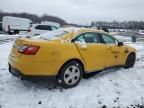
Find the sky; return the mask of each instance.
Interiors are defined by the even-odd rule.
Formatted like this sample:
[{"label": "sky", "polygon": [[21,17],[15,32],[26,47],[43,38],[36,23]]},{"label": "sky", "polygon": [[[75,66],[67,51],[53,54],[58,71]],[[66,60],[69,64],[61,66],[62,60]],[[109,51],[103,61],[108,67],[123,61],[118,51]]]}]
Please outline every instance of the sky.
[{"label": "sky", "polygon": [[53,16],[57,16],[65,20],[70,23],[89,23],[92,21],[101,21],[99,20],[106,21],[114,21],[112,20],[123,21],[136,20],[138,21],[143,20],[144,22],[144,0],[0,0],[0,10],[4,11],[5,12],[16,12],[20,13],[23,12],[27,12],[36,14],[40,16],[44,14],[53,15]]}]

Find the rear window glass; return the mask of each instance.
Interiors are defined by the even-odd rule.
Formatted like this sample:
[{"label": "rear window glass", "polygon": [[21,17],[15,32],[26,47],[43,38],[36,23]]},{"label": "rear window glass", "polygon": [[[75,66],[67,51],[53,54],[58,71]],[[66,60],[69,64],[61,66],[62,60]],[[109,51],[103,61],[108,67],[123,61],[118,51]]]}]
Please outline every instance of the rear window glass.
[{"label": "rear window glass", "polygon": [[52,30],[51,26],[43,25],[39,25],[35,27],[35,29],[44,30],[50,30],[51,31]]},{"label": "rear window glass", "polygon": [[85,40],[87,43],[99,43],[98,36],[96,33],[90,32],[88,33],[86,33],[84,34]]},{"label": "rear window glass", "polygon": [[54,26],[51,26],[52,30],[57,30],[58,28]]},{"label": "rear window glass", "polygon": [[35,37],[36,39],[36,37],[40,39],[52,40],[64,35],[68,33],[68,32],[62,29],[59,29],[57,30],[46,32],[42,34]]}]

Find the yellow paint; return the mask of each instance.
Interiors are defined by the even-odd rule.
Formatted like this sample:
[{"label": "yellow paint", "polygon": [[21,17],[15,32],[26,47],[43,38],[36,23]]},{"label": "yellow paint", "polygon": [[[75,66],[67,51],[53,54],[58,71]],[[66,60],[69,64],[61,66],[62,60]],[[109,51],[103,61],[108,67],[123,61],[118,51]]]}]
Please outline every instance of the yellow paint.
[{"label": "yellow paint", "polygon": [[[88,43],[86,48],[82,48],[78,43],[74,43],[70,40],[82,33],[87,32],[96,32],[101,33],[104,31],[100,31],[91,29],[80,29],[76,31],[71,31],[71,32],[57,39],[49,41],[47,40],[43,40],[23,38],[16,40],[16,41],[13,47],[9,56],[9,64],[13,67],[17,69],[25,75],[57,75],[60,69],[63,65],[63,64],[72,59],[76,59],[80,60],[83,64],[84,66],[85,72],[89,72],[103,69],[107,67],[118,65],[124,65],[127,57],[131,52],[135,53],[135,49],[132,48],[125,45],[120,47],[116,45],[108,45],[101,43],[95,44],[97,43]],[[24,44],[31,45],[36,45],[40,46],[40,50],[38,51],[36,55],[27,55],[21,54],[17,52],[19,47]],[[128,48],[129,52],[130,53],[125,53],[126,48],[127,50]]]}]

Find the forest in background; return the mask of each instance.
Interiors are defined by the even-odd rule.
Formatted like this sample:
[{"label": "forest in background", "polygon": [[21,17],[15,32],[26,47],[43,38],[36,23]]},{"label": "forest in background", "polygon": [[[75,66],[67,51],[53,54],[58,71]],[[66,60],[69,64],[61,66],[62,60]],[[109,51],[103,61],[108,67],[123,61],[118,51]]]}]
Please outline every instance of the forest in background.
[{"label": "forest in background", "polygon": [[45,14],[41,16],[35,15],[37,14],[25,13],[26,12],[22,13],[11,13],[0,11],[0,21],[2,21],[3,16],[12,16],[16,17],[25,18],[31,19],[34,23],[40,23],[42,21],[47,21],[56,22],[62,25],[68,24],[66,22],[66,21],[56,16],[52,16],[47,14]]},{"label": "forest in background", "polygon": [[89,26],[87,25],[79,24],[69,23],[63,19],[57,16],[53,16],[46,14],[45,14],[41,16],[35,15],[37,14],[25,13],[12,13],[4,12],[0,10],[0,21],[2,21],[2,17],[5,16],[11,16],[25,18],[31,19],[34,23],[40,23],[42,21],[47,21],[56,22],[62,25],[62,26],[65,25],[71,25],[79,27],[83,26],[87,27],[91,26],[89,27],[96,27],[94,26],[99,27],[97,26],[105,27],[109,29],[129,29],[136,30],[134,29],[140,30],[144,30],[144,21],[121,21],[123,22],[115,21],[92,21],[90,25]]}]

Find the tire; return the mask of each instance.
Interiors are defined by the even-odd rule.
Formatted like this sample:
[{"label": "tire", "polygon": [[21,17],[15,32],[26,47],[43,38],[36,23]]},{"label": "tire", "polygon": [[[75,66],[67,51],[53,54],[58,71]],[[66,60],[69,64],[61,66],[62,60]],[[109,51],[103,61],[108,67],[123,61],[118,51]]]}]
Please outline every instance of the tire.
[{"label": "tire", "polygon": [[10,35],[14,34],[12,32],[8,32],[9,36]]},{"label": "tire", "polygon": [[81,79],[83,74],[83,69],[80,63],[79,63],[75,61],[71,61],[67,63],[61,68],[59,75],[58,73],[57,81],[60,86],[62,86],[62,87],[67,89],[68,88],[72,88],[76,86],[77,86]]},{"label": "tire", "polygon": [[135,62],[135,54],[131,54],[127,57],[124,68],[126,69],[131,68],[134,66]]},{"label": "tire", "polygon": [[14,34],[19,34],[19,30],[14,30]]}]

